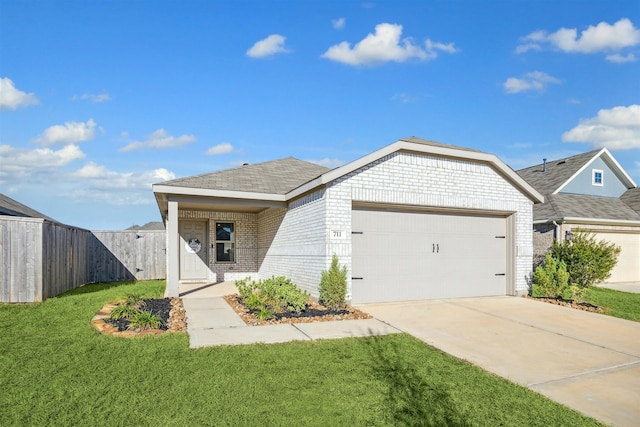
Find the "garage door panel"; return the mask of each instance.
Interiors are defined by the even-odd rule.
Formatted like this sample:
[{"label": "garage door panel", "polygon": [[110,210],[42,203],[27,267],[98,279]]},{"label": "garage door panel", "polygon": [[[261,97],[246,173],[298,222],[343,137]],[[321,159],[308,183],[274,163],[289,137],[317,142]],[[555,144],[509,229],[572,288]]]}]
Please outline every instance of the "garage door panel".
[{"label": "garage door panel", "polygon": [[409,300],[489,295],[504,295],[506,290],[506,279],[504,275],[506,268],[506,222],[503,218],[437,214],[433,213],[353,210],[353,242],[352,275],[352,299],[354,303]]}]

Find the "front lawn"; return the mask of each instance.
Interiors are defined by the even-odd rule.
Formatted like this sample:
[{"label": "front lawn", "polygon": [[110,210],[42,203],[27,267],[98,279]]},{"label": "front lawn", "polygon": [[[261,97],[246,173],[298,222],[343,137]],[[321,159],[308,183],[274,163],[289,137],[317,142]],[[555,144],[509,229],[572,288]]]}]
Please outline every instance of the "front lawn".
[{"label": "front lawn", "polygon": [[640,321],[640,294],[630,293],[604,288],[597,287],[591,287],[587,292],[586,301],[594,305],[609,309],[605,313],[612,316],[635,321]]},{"label": "front lawn", "polygon": [[186,333],[130,339],[99,335],[90,324],[91,318],[105,303],[134,292],[150,298],[162,296],[164,281],[89,285],[40,304],[0,306],[0,426],[105,425],[165,426],[228,425],[369,425],[587,426],[600,424],[527,389],[509,382],[441,352],[408,335],[260,345],[189,349]]}]

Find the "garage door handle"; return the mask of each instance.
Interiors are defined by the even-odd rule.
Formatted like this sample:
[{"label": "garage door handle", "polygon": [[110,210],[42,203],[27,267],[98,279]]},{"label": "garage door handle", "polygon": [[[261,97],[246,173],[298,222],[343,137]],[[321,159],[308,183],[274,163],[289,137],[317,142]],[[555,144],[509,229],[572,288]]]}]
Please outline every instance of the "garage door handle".
[{"label": "garage door handle", "polygon": [[507,274],[505,273],[496,273],[495,276],[504,276]]},{"label": "garage door handle", "polygon": [[355,280],[363,280],[363,277],[353,277],[350,279]]}]

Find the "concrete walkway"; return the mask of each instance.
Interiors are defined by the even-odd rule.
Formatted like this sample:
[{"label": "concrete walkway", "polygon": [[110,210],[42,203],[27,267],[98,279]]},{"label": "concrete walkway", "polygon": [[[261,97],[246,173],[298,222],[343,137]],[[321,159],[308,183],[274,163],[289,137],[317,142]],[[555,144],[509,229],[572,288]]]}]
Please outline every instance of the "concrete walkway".
[{"label": "concrete walkway", "polygon": [[598,287],[606,288],[625,292],[632,293],[640,293],[640,282],[625,282],[623,283],[604,283],[596,285]]},{"label": "concrete walkway", "polygon": [[187,317],[187,329],[191,349],[208,346],[265,343],[278,343],[299,340],[309,340],[382,335],[401,332],[395,328],[376,319],[331,321],[325,322],[272,325],[260,326],[248,326],[244,322],[226,302],[222,296],[238,292],[231,281],[217,284],[181,285],[180,291]]},{"label": "concrete walkway", "polygon": [[640,323],[517,297],[489,297],[404,303],[366,304],[358,307],[374,316],[450,354],[473,363],[488,371],[520,384],[605,423],[618,426],[637,426],[640,419]]}]

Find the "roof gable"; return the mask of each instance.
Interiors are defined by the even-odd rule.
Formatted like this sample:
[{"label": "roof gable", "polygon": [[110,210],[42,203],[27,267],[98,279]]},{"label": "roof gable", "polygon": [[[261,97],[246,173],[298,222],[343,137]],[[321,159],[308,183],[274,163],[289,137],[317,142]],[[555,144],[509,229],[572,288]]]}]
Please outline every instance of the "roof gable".
[{"label": "roof gable", "polygon": [[551,161],[520,170],[517,173],[539,191],[544,194],[557,194],[567,187],[572,188],[577,188],[580,186],[574,184],[574,180],[578,177],[594,163],[600,160],[604,163],[626,188],[634,188],[636,184],[605,147],[599,150],[595,150],[585,153],[557,160]]}]

